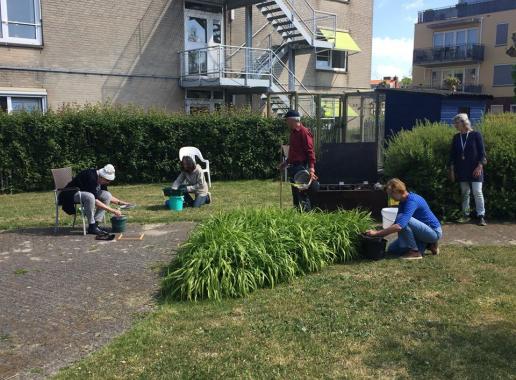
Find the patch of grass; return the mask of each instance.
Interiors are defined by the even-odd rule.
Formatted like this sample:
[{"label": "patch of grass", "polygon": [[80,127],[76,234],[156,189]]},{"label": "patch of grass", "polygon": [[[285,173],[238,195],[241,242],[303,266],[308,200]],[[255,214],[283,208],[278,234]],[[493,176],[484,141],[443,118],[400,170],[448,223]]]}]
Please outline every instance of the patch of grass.
[{"label": "patch of grass", "polygon": [[170,266],[163,282],[164,295],[171,298],[194,300],[205,298],[219,300],[223,297],[238,297],[245,296],[259,288],[272,287],[281,282],[287,282],[300,275],[317,271],[334,262],[344,262],[358,256],[357,248],[359,233],[372,227],[372,222],[367,213],[356,211],[344,211],[333,213],[301,213],[293,209],[262,208],[260,209],[241,209],[215,215],[198,227],[180,249],[177,257]]},{"label": "patch of grass", "polygon": [[[125,212],[128,216],[128,223],[169,223],[177,221],[200,221],[217,212],[238,208],[270,206],[279,206],[279,182],[270,180],[254,180],[250,181],[239,181],[215,182],[210,190],[213,200],[211,204],[197,209],[186,208],[181,212],[173,212],[165,208],[162,188],[171,184],[155,184],[116,186],[110,186],[110,190],[116,197],[137,204],[138,208]],[[0,229],[24,228],[29,227],[49,227],[53,225],[55,216],[54,196],[52,191],[46,192],[35,192],[10,195],[0,195]],[[283,201],[285,207],[291,207],[291,201],[290,187],[283,185]],[[60,225],[65,226],[71,225],[73,218],[60,210]],[[109,213],[105,219],[109,224]]]},{"label": "patch of grass", "polygon": [[162,305],[157,311],[103,349],[57,375],[56,379],[256,378],[404,378],[427,379],[456,378],[512,378],[516,372],[516,312],[516,248],[476,248],[443,247],[441,255],[416,262],[404,262],[399,260],[361,261],[327,267],[321,271],[275,288],[258,290],[245,299],[225,299],[219,302],[180,302]]},{"label": "patch of grass", "polygon": [[23,268],[19,268],[14,271],[14,273],[16,276],[23,275],[29,272],[28,270]]}]

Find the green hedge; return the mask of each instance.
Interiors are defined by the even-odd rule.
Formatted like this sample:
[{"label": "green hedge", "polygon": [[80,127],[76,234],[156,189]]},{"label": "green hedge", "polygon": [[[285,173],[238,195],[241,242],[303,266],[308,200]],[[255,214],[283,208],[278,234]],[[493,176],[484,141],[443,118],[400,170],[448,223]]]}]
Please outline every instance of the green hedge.
[{"label": "green hedge", "polygon": [[[426,198],[434,212],[443,218],[454,218],[460,214],[460,193],[458,184],[451,183],[447,176],[448,172],[447,165],[452,137],[456,131],[448,125],[428,124],[418,126],[411,131],[402,131],[390,141],[385,154],[385,176],[390,177],[398,177],[406,182],[410,188]],[[479,130],[483,134],[488,162],[485,168],[485,174],[484,195],[486,199],[486,210],[489,217],[516,218],[516,114],[507,114],[497,115],[487,114],[479,126]]]},{"label": "green hedge", "polygon": [[287,129],[279,119],[267,119],[258,114],[241,111],[229,111],[213,114],[201,114],[194,116],[179,114],[169,114],[158,111],[147,111],[131,106],[112,107],[103,105],[92,105],[83,107],[68,107],[46,113],[19,113],[7,114],[0,112],[0,169],[5,189],[7,181],[11,191],[24,191],[48,189],[53,185],[49,168],[71,166],[77,171],[85,168],[102,166],[108,163],[114,164],[117,170],[117,183],[169,182],[179,169],[178,152],[181,146],[197,146],[210,162],[212,177],[218,179],[270,178],[276,174],[279,145],[287,140]]},{"label": "green hedge", "polygon": [[329,264],[348,261],[358,256],[357,246],[359,242],[359,234],[373,225],[368,213],[357,211],[341,211],[333,213],[301,213],[293,209],[266,209],[243,209],[215,215],[196,228],[186,243],[181,246],[177,257],[167,269],[162,285],[163,296],[167,298],[187,300],[208,299],[216,299],[245,296],[259,288],[272,287],[281,282],[287,282],[302,274],[318,271]]}]

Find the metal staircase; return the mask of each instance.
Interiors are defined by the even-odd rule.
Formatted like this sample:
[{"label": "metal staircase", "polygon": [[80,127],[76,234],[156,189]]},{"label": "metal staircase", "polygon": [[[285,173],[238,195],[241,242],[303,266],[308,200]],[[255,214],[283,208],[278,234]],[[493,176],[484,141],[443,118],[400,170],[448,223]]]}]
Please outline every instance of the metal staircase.
[{"label": "metal staircase", "polygon": [[[332,13],[315,10],[307,0],[267,0],[256,5],[260,11],[268,21],[281,36],[286,43],[299,42],[305,43],[312,47],[327,48],[333,48],[335,39],[336,29],[336,15]],[[324,29],[326,33],[321,32]]]}]

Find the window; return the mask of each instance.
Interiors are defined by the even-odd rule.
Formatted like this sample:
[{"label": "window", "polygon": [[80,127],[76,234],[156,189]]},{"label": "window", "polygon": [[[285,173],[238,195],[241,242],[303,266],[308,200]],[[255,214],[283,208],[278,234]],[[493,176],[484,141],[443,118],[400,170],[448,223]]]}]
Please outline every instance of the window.
[{"label": "window", "polygon": [[516,104],[511,104],[510,107],[510,112],[512,113],[516,113]]},{"label": "window", "polygon": [[504,112],[504,106],[502,105],[491,105],[490,108],[490,112],[494,114],[499,114]]},{"label": "window", "polygon": [[347,71],[347,64],[348,56],[346,51],[326,49],[320,51],[316,53],[316,69],[325,70],[330,70]]},{"label": "window", "polygon": [[508,35],[508,26],[510,26],[506,23],[502,23],[504,24],[498,24],[496,28],[496,40],[495,44],[496,46],[507,45]]},{"label": "window", "polygon": [[471,29],[466,29],[443,32],[435,32],[433,36],[433,47],[437,48],[455,46],[459,46],[471,44],[479,44],[479,28],[473,28]]},{"label": "window", "polygon": [[186,90],[185,97],[185,110],[187,114],[193,114],[197,113],[217,111],[221,109],[224,104],[224,95],[223,91],[219,90]]},{"label": "window", "polygon": [[504,64],[506,65],[495,65],[494,67],[493,82],[493,86],[513,86],[512,71],[512,65],[508,64]]},{"label": "window", "polygon": [[41,45],[42,41],[41,34],[40,11],[40,0],[0,0],[0,42],[5,42],[9,43],[35,45]]},{"label": "window", "polygon": [[19,92],[15,94],[6,94],[0,91],[0,110],[4,112],[8,112],[25,111],[29,112],[34,111],[46,111],[46,96],[35,96],[27,93]]}]

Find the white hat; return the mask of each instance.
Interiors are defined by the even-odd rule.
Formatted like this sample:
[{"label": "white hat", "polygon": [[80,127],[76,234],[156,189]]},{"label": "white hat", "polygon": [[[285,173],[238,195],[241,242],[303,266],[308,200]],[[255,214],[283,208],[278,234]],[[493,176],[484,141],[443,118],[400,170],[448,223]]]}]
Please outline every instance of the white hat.
[{"label": "white hat", "polygon": [[98,171],[98,174],[102,177],[110,181],[113,181],[115,178],[115,169],[113,165],[109,164],[106,165],[106,166]]}]

